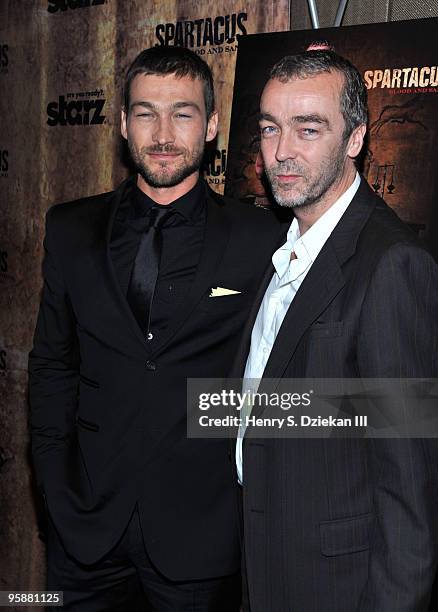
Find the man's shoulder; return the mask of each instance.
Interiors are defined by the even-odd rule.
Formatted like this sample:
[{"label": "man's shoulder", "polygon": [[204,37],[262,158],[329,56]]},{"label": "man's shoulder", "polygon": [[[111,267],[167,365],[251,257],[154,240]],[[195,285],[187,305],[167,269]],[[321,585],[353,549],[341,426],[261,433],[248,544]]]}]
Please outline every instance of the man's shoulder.
[{"label": "man's shoulder", "polygon": [[108,204],[116,192],[114,190],[106,192],[59,203],[54,204],[48,209],[47,216],[51,221],[56,222],[69,221],[75,218],[79,219],[82,215],[97,212]]},{"label": "man's shoulder", "polygon": [[290,224],[291,219],[287,218],[274,208],[263,207],[259,207],[251,202],[239,200],[231,197],[219,194],[208,188],[208,197],[212,200],[224,211],[224,213],[232,222],[245,224],[250,227],[266,228],[266,231],[279,229],[286,224]]},{"label": "man's shoulder", "polygon": [[363,229],[361,236],[361,241],[367,248],[371,247],[376,254],[385,252],[389,249],[392,250],[397,247],[408,247],[427,251],[427,247],[408,224],[399,217],[395,210],[380,197],[373,193],[369,188],[366,198],[367,203],[373,206],[372,211]]},{"label": "man's shoulder", "polygon": [[80,222],[83,218],[88,222],[94,218],[98,221],[102,213],[108,211],[108,206],[114,198],[119,199],[127,193],[134,181],[134,177],[130,177],[125,180],[114,190],[105,192],[55,204],[50,207],[47,213],[47,219],[52,223],[71,223]]},{"label": "man's shoulder", "polygon": [[401,219],[393,209],[381,199],[378,197],[378,201],[370,217],[367,227],[367,233],[382,250],[393,248],[398,245],[401,246],[412,247],[427,250],[425,245],[409,225]]}]

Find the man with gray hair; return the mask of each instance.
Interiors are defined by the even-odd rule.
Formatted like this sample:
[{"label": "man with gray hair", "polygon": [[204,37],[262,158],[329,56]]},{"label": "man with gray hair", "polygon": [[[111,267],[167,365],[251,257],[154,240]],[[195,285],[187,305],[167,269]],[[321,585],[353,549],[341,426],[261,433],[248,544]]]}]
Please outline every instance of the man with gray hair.
[{"label": "man with gray hair", "polygon": [[[260,111],[261,149],[265,170],[278,205],[294,209],[295,216],[284,244],[275,253],[245,328],[233,375],[250,380],[317,378],[424,378],[437,376],[436,348],[438,341],[438,270],[435,262],[419,241],[358,174],[355,161],[362,151],[367,123],[367,93],[360,74],[350,62],[329,50],[314,50],[283,58],[272,70],[262,95]],[[367,439],[363,438],[313,439],[254,439],[251,424],[245,431],[241,427],[236,448],[237,471],[243,492],[246,573],[250,612],[409,612],[427,610],[437,562],[436,478],[437,470],[435,442],[418,439]],[[260,416],[264,411],[254,406],[253,415]]]}]

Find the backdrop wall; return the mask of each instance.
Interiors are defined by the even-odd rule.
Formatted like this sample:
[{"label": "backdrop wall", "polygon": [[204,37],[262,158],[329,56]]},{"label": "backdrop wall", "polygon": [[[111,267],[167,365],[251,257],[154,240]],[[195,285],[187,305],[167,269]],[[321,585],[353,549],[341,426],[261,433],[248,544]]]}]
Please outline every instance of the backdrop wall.
[{"label": "backdrop wall", "polygon": [[[44,544],[39,538],[29,459],[27,420],[27,355],[30,349],[41,285],[40,272],[45,213],[50,204],[113,189],[127,173],[120,144],[119,123],[122,78],[127,66],[141,49],[156,44],[178,44],[191,47],[209,62],[214,72],[219,110],[221,116],[219,137],[206,171],[206,179],[217,191],[222,191],[228,150],[228,132],[238,35],[310,27],[306,0],[210,0],[200,3],[193,0],[0,0],[0,440],[0,589],[44,589]],[[355,24],[438,15],[436,0],[405,2],[401,0],[350,0],[344,23]],[[336,11],[337,0],[319,0],[321,26],[331,26]]]}]

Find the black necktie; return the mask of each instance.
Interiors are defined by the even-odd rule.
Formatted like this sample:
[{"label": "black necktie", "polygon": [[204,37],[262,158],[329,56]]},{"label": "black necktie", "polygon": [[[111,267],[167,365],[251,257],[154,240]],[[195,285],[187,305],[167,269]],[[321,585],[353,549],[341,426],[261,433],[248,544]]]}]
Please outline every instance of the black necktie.
[{"label": "black necktie", "polygon": [[174,210],[163,208],[153,207],[150,212],[149,224],[148,230],[143,233],[137,253],[132,271],[127,297],[130,306],[142,330],[147,338],[149,330],[152,301],[158,276],[160,262],[162,242],[161,229],[166,219],[173,214]]}]

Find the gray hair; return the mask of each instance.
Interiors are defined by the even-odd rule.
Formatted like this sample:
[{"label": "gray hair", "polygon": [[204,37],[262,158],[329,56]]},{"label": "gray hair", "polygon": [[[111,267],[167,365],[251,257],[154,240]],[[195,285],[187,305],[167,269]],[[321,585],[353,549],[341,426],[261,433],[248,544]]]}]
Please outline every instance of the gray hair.
[{"label": "gray hair", "polygon": [[284,83],[297,78],[303,79],[323,73],[338,72],[344,76],[344,85],[340,94],[341,110],[345,122],[344,137],[345,141],[350,136],[354,129],[361,125],[366,124],[368,119],[367,92],[365,84],[358,70],[345,58],[330,50],[310,50],[281,58],[279,62],[275,64],[270,73],[270,78]]}]

